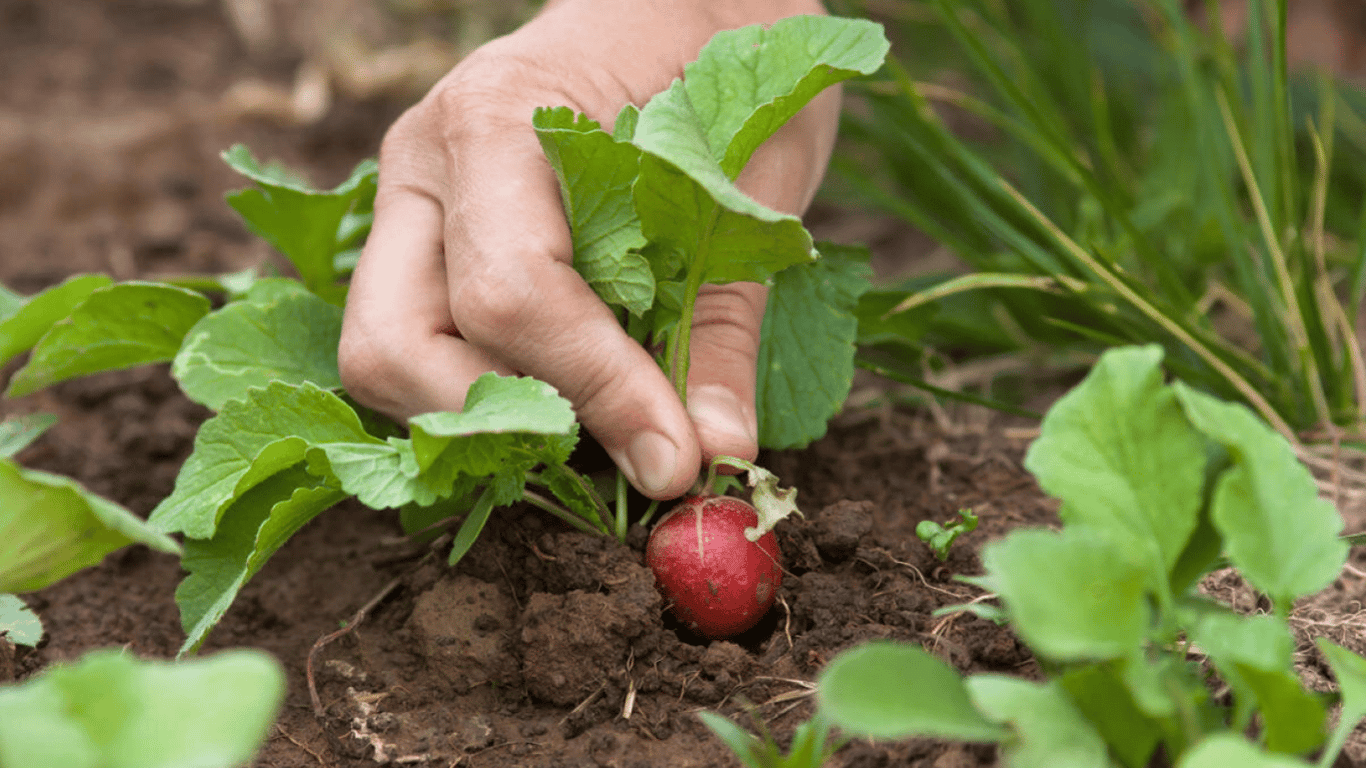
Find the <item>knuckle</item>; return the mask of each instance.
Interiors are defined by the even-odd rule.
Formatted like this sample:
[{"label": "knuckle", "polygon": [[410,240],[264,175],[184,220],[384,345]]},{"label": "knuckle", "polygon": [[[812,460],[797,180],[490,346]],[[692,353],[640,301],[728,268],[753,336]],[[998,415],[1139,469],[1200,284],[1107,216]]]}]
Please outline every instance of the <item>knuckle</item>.
[{"label": "knuckle", "polygon": [[451,295],[451,312],[457,328],[462,335],[476,344],[488,346],[502,346],[501,342],[514,338],[534,319],[538,305],[535,299],[534,282],[498,264],[485,263],[465,270],[454,283]]},{"label": "knuckle", "polygon": [[355,331],[344,325],[338,348],[338,367],[341,380],[346,391],[362,403],[375,407],[381,408],[388,404],[388,398],[383,388],[383,383],[389,381],[403,369],[403,356],[396,344],[387,344],[371,335]]}]

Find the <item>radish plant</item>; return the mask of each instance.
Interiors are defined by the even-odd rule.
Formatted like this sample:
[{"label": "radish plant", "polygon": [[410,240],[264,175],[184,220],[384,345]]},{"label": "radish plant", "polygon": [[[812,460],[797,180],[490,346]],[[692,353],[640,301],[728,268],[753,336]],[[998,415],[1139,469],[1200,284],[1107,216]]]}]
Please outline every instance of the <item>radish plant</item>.
[{"label": "radish plant", "polygon": [[[30,298],[0,292],[0,364],[29,349],[29,360],[10,380],[8,395],[19,396],[67,379],[106,370],[167,361],[186,396],[216,412],[200,429],[173,491],[148,520],[158,532],[183,534],[185,579],[176,593],[187,638],[181,653],[195,651],[244,585],[296,530],[347,497],[376,508],[395,508],[413,532],[450,517],[463,516],[449,559],[453,563],[466,553],[495,509],[520,500],[544,509],[578,529],[625,538],[625,484],[605,492],[567,464],[579,432],[571,404],[539,380],[486,374],[471,386],[463,412],[423,413],[401,426],[355,403],[343,392],[335,361],[347,280],[371,223],[378,167],[368,160],[331,191],[312,188],[285,169],[259,163],[244,146],[226,151],[224,160],[255,183],[227,199],[251,228],[291,261],[299,279],[261,276],[254,270],[224,276],[116,283],[103,275],[81,275]],[[802,445],[819,436],[849,390],[857,328],[853,310],[869,281],[864,255],[855,249],[815,246],[798,218],[766,209],[740,192],[733,182],[757,147],[824,87],[878,68],[889,46],[878,24],[818,16],[720,33],[668,90],[618,116],[613,135],[564,107],[537,110],[534,126],[560,180],[575,242],[575,266],[603,300],[619,310],[634,338],[665,349],[660,361],[685,397],[692,305],[702,284],[747,280],[771,283],[759,368],[760,441],[769,448]],[[225,298],[216,309],[206,296]]]},{"label": "radish plant", "polygon": [[[999,596],[1003,616],[1042,662],[1043,682],[985,673],[966,677],[916,646],[880,642],[856,648],[832,660],[819,682],[820,711],[848,734],[887,738],[921,736],[1001,744],[1007,761],[1018,768],[1066,764],[1144,768],[1159,754],[1180,768],[1308,765],[1295,757],[1318,753],[1317,766],[1332,765],[1347,736],[1366,713],[1366,660],[1321,638],[1318,644],[1340,685],[1341,717],[1331,728],[1324,696],[1303,689],[1291,662],[1296,646],[1287,621],[1295,600],[1330,585],[1346,561],[1347,544],[1337,536],[1343,522],[1284,439],[1241,404],[1230,404],[1182,384],[1164,384],[1159,346],[1119,348],[1106,353],[1086,379],[1051,408],[1025,462],[1045,491],[1061,500],[1062,530],[1018,530],[982,549],[985,575],[968,580]],[[1271,602],[1270,613],[1243,616],[1195,591],[1203,575],[1228,563]]]}]

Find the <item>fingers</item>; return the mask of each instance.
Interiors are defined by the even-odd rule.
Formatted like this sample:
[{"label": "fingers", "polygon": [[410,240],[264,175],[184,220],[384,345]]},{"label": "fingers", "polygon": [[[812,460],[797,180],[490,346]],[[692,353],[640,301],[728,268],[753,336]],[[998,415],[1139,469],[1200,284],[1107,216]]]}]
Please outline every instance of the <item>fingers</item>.
[{"label": "fingers", "polygon": [[753,461],[758,453],[758,430],[755,404],[756,362],[767,292],[763,286],[752,283],[733,283],[722,286],[703,286],[695,306],[687,396],[687,409],[697,431],[704,463],[719,455],[729,455]]},{"label": "fingers", "polygon": [[455,148],[449,159],[452,179],[498,181],[455,190],[446,217],[446,254],[452,318],[462,338],[484,350],[497,350],[498,358],[509,366],[552,384],[574,404],[581,423],[597,438],[632,483],[645,495],[662,499],[681,495],[695,481],[701,459],[692,423],[668,380],[647,352],[624,332],[615,316],[572,268],[572,247],[555,180],[529,127],[500,125],[496,118],[482,119],[451,128],[445,144]]}]

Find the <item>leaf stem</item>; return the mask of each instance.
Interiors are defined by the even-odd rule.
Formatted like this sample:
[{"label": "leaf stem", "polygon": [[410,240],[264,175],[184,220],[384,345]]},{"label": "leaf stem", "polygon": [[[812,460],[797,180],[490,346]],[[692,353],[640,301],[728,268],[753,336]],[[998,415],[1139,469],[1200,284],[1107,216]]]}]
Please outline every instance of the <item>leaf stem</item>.
[{"label": "leaf stem", "polygon": [[686,407],[687,376],[690,364],[690,336],[695,306],[701,287],[714,231],[720,216],[720,206],[713,205],[708,222],[703,228],[687,274],[680,316],[677,327],[670,338],[666,355],[671,367],[671,376],[675,389]]},{"label": "leaf stem", "polygon": [[628,526],[627,515],[627,494],[628,484],[624,474],[619,469],[616,474],[615,524],[616,528],[615,535],[620,543],[625,541]]},{"label": "leaf stem", "polygon": [[579,530],[591,534],[609,533],[605,527],[595,528],[586,520],[572,513],[548,498],[530,490],[525,490],[523,497],[526,502],[555,516]]},{"label": "leaf stem", "polygon": [[660,500],[654,499],[656,500],[652,500],[646,511],[640,520],[638,521],[640,525],[647,526],[658,510],[661,503]]}]

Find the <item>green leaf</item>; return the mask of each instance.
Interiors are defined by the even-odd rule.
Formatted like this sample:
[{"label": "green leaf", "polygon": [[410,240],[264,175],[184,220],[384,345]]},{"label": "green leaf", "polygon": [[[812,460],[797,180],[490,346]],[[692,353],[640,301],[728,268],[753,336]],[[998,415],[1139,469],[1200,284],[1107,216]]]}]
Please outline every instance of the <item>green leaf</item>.
[{"label": "green leaf", "polygon": [[16,595],[0,593],[0,635],[14,645],[22,645],[35,648],[43,637],[43,628],[39,617]]},{"label": "green leaf", "polygon": [[38,342],[27,364],[14,375],[7,394],[12,397],[23,396],[60,381],[103,371],[124,369],[144,364],[171,360],[179,348],[187,331],[210,310],[209,300],[199,293],[159,283],[130,282],[96,289],[64,319],[53,325]]},{"label": "green leaf", "polygon": [[866,250],[822,244],[820,260],[782,270],[774,278],[762,324],[756,383],[760,446],[774,449],[801,448],[825,434],[828,420],[838,412],[848,395],[853,378],[858,322],[854,312],[860,297],[868,288],[871,271],[866,262]]},{"label": "green leaf", "polygon": [[655,96],[642,112],[633,142],[644,151],[633,194],[643,233],[655,245],[683,257],[685,264],[698,275],[699,284],[744,281],[763,282],[774,273],[795,264],[812,261],[817,257],[809,234],[797,217],[776,212],[758,203],[739,190],[710,155],[705,136],[679,81],[671,89]]},{"label": "green leaf", "polygon": [[959,519],[950,521],[943,525],[931,520],[922,520],[915,528],[916,536],[932,550],[941,562],[948,559],[953,542],[961,535],[975,530],[978,524],[978,517],[969,509],[959,509]]},{"label": "green leaf", "polygon": [[890,46],[880,24],[868,20],[809,15],[785,18],[767,26],[753,25],[716,34],[700,52],[697,60],[685,66],[683,81],[688,97],[706,130],[706,139],[715,159],[730,178],[737,177],[755,150],[824,88],[855,76],[872,74],[881,66]]},{"label": "green leaf", "polygon": [[189,398],[217,411],[226,401],[245,397],[249,387],[262,387],[276,380],[290,384],[312,383],[322,389],[337,390],[342,386],[336,360],[343,310],[300,288],[300,292],[276,296],[266,301],[237,301],[203,318],[190,329],[172,365],[172,372]]},{"label": "green leaf", "polygon": [[1366,659],[1324,638],[1318,638],[1315,642],[1328,661],[1339,688],[1341,703],[1341,709],[1337,723],[1318,763],[1324,767],[1332,765],[1351,734],[1366,715]]},{"label": "green leaf", "polygon": [[349,178],[330,191],[320,191],[312,188],[278,169],[262,167],[245,146],[238,143],[221,155],[233,169],[256,182],[257,187],[237,191],[227,196],[227,201],[244,219],[248,228],[267,241],[291,261],[310,290],[326,292],[337,277],[333,262],[333,255],[349,246],[350,232],[342,228],[348,213],[368,210],[375,194],[378,166],[373,160],[366,160],[356,166]]},{"label": "green leaf", "polygon": [[94,291],[112,285],[112,278],[99,274],[75,275],[31,297],[23,298],[5,290],[6,299],[0,309],[0,367],[21,353],[33,347],[54,324],[66,317]]},{"label": "green leaf", "polygon": [[1191,637],[1209,657],[1235,694],[1235,728],[1246,728],[1254,710],[1260,709],[1266,746],[1273,751],[1303,753],[1317,746],[1323,741],[1326,712],[1319,698],[1303,690],[1293,668],[1294,639],[1284,619],[1269,615],[1241,616],[1226,610],[1211,610],[1203,613],[1191,629]]},{"label": "green leaf", "polygon": [[1225,403],[1179,383],[1174,386],[1179,400],[1193,426],[1227,450],[1233,464],[1216,482],[1210,518],[1224,539],[1226,554],[1247,580],[1287,610],[1295,598],[1317,592],[1335,579],[1347,556],[1347,545],[1337,538],[1344,522],[1330,502],[1319,497],[1317,487],[1308,470],[1298,461],[1288,443],[1243,405]]},{"label": "green leaf", "polygon": [[33,413],[7,418],[0,424],[0,458],[11,458],[24,449],[56,423],[58,419],[56,415],[48,413]]},{"label": "green leaf", "polygon": [[701,710],[697,715],[709,729],[730,749],[745,768],[771,768],[771,764],[765,760],[766,755],[763,742],[728,719],[716,713]]},{"label": "green leaf", "polygon": [[182,567],[190,573],[175,591],[187,637],[179,653],[192,653],[202,645],[208,633],[229,608],[240,590],[290,537],[314,517],[346,498],[346,494],[338,489],[321,484],[301,466],[294,466],[270,477],[245,493],[228,508],[212,539],[186,539]]},{"label": "green leaf", "polygon": [[163,531],[183,532],[192,539],[212,539],[219,521],[229,506],[259,482],[308,458],[309,448],[326,447],[387,450],[390,446],[365,432],[355,411],[340,398],[309,383],[294,386],[275,381],[264,388],[250,390],[244,400],[229,400],[218,414],[203,424],[196,436],[194,450],[181,469],[174,492],[154,510],[148,522]]},{"label": "green leaf", "polygon": [[1184,753],[1176,764],[1176,768],[1304,768],[1308,764],[1286,756],[1271,754],[1262,750],[1241,736],[1228,733],[1219,733],[1208,737]]},{"label": "green leaf", "polygon": [[598,124],[564,106],[551,109],[537,109],[532,119],[539,139],[560,184],[563,203],[573,236],[575,269],[607,304],[624,307],[639,317],[649,310],[654,301],[655,279],[649,263],[640,251],[646,242],[633,206],[632,189],[639,168],[640,150],[628,142],[617,140],[599,128]]},{"label": "green leaf", "polygon": [[971,702],[963,679],[956,670],[916,646],[884,641],[873,641],[843,652],[830,661],[818,680],[818,705],[820,713],[848,734],[883,739],[898,739],[917,736],[980,742],[998,741],[1006,735],[1005,731],[988,720]]},{"label": "green leaf", "polygon": [[482,531],[489,518],[495,503],[496,490],[490,485],[484,490],[467,515],[460,528],[455,535],[448,558],[448,565],[453,566],[458,563],[473,545]]},{"label": "green leaf", "polygon": [[58,665],[21,685],[0,689],[0,765],[75,768],[233,768],[247,764],[265,739],[285,696],[284,674],[278,662],[263,652],[252,650],[227,651],[211,658],[175,663],[138,660],[115,649],[88,653],[75,665]]},{"label": "green leaf", "polygon": [[1040,436],[1031,446],[1024,462],[1046,492],[1064,501],[1059,514],[1067,525],[1080,524],[1106,532],[1159,559],[1156,570],[1165,575],[1177,561],[1197,523],[1206,458],[1202,441],[1188,424],[1170,389],[1163,384],[1161,368],[1162,350],[1157,345],[1112,349],[1104,354],[1085,380],[1052,406],[1042,423]]},{"label": "green leaf", "polygon": [[25,592],[40,589],[86,567],[97,564],[108,554],[129,544],[140,543],[160,551],[178,554],[180,550],[175,542],[151,529],[141,519],[122,507],[87,491],[72,479],[39,471],[23,469],[7,459],[0,459],[0,592]]},{"label": "green leaf", "polygon": [[987,577],[973,581],[999,593],[1018,634],[1035,652],[1050,660],[1071,661],[1121,659],[1146,639],[1151,609],[1149,605],[1150,573],[1129,544],[1115,542],[1102,531],[1079,526],[1067,526],[1059,533],[1042,530],[1020,530],[984,547],[981,556]]},{"label": "green leaf", "polygon": [[1108,666],[1091,665],[1065,673],[1057,680],[1076,707],[1095,728],[1121,763],[1128,768],[1145,768],[1162,736],[1162,730],[1156,722],[1146,716],[1135,703],[1123,679]]},{"label": "green leaf", "polygon": [[1058,682],[1038,683],[1000,675],[976,675],[965,681],[972,703],[990,719],[1010,726],[1015,735],[1002,744],[1004,762],[1009,765],[1090,768],[1108,768],[1110,763],[1105,742],[1095,728],[1083,715]]}]

